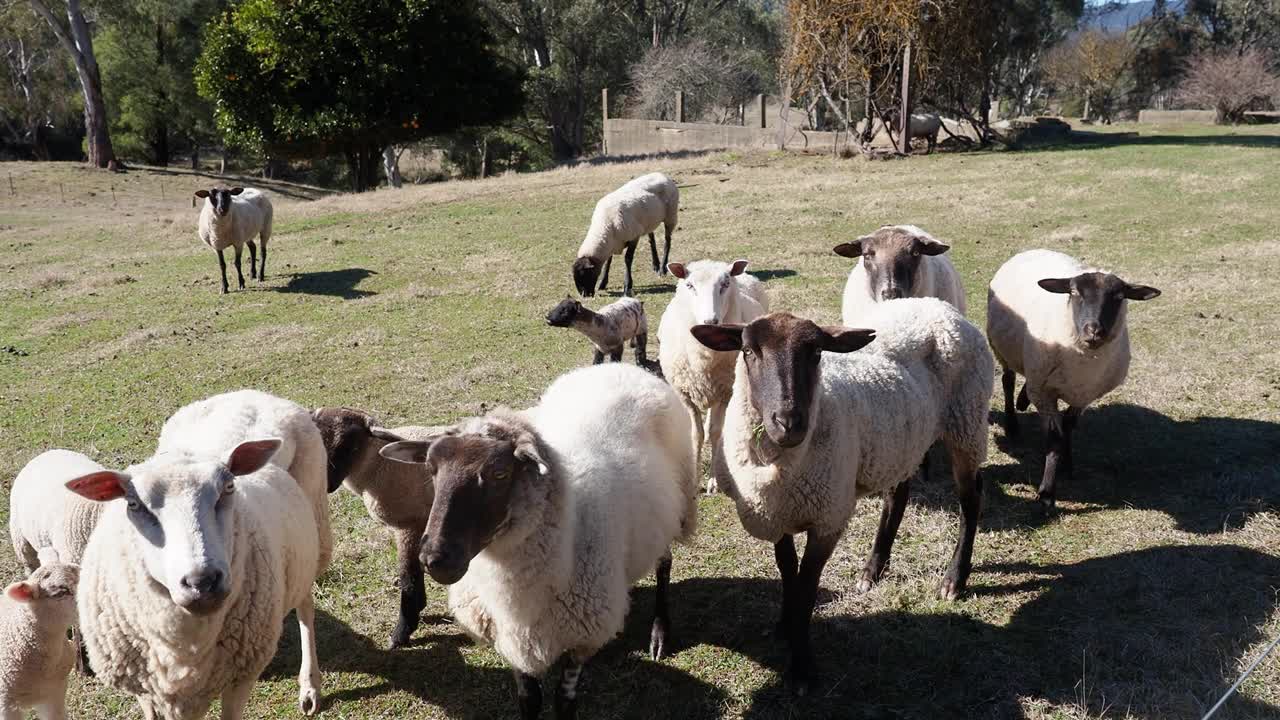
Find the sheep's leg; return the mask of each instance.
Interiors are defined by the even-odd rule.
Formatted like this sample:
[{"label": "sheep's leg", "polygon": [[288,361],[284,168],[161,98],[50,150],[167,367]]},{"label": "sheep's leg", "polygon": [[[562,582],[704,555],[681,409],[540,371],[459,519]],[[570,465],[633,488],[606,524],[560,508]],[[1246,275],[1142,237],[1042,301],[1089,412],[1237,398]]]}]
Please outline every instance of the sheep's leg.
[{"label": "sheep's leg", "polygon": [[635,353],[635,361],[637,366],[644,367],[647,361],[646,351],[647,349],[647,333],[641,333],[634,338],[632,343]]},{"label": "sheep's leg", "polygon": [[609,274],[611,266],[612,256],[608,256],[606,260],[601,275],[601,281],[598,287],[599,290],[605,290],[607,286]]},{"label": "sheep's leg", "polygon": [[602,364],[604,359],[604,353],[598,349],[593,352],[593,364],[595,365]]},{"label": "sheep's leg", "polygon": [[706,494],[714,494],[717,488],[716,468],[720,466],[717,461],[718,455],[722,453],[722,436],[727,406],[727,402],[710,408],[709,413],[707,433],[707,440],[711,450],[711,469],[705,489]]},{"label": "sheep's leg", "polygon": [[670,621],[668,605],[668,596],[672,563],[672,556],[669,548],[667,553],[660,559],[655,571],[656,584],[655,599],[655,615],[651,630],[650,654],[654,661],[660,660],[666,655],[668,634],[670,630]]},{"label": "sheep's leg", "polygon": [[302,657],[298,678],[300,687],[298,704],[300,712],[305,715],[314,715],[319,711],[321,698],[320,688],[321,676],[316,647],[314,600],[309,593],[296,609],[299,626]]},{"label": "sheep's leg", "polygon": [[659,263],[659,257],[656,244],[656,238],[654,233],[650,232],[648,236],[654,272],[661,275],[662,274],[662,267]]},{"label": "sheep's leg", "polygon": [[1054,410],[1040,409],[1042,416],[1042,424],[1045,437],[1046,453],[1045,464],[1041,483],[1038,489],[1038,498],[1045,512],[1052,512],[1056,504],[1056,486],[1059,473],[1069,467],[1069,448],[1062,414]]},{"label": "sheep's leg", "polygon": [[398,621],[390,639],[390,648],[395,649],[407,645],[419,624],[421,613],[426,605],[424,570],[419,557],[419,548],[424,528],[414,527],[405,529],[399,529],[396,533],[396,542],[399,571],[400,604]]},{"label": "sheep's leg", "polygon": [[782,605],[779,619],[775,628],[779,635],[785,635],[787,631],[787,624],[793,603],[794,586],[799,563],[792,535],[784,535],[775,545],[775,561],[779,570],[783,591]]},{"label": "sheep's leg", "polygon": [[542,696],[541,683],[537,677],[518,671],[514,672],[516,682],[517,700],[522,720],[534,720],[539,717],[542,706]]},{"label": "sheep's leg", "polygon": [[261,262],[259,266],[259,275],[257,279],[260,281],[265,281],[265,269],[267,258],[267,235],[261,235]]},{"label": "sheep's leg", "polygon": [[234,262],[238,278],[238,286],[241,291],[245,288],[245,280],[242,271],[242,254],[243,248],[239,245],[235,245]]},{"label": "sheep's leg", "polygon": [[249,249],[251,264],[251,273],[250,278],[256,280],[260,280],[257,268],[257,248],[256,243],[252,240],[248,240],[246,243]]},{"label": "sheep's leg", "polygon": [[810,642],[810,626],[822,572],[840,537],[840,532],[820,537],[810,530],[807,535],[806,546],[799,570],[793,584],[792,601],[786,621],[789,645],[791,650],[791,663],[788,672],[789,684],[796,695],[805,696],[817,683],[817,671]]},{"label": "sheep's leg", "polygon": [[905,479],[892,489],[884,493],[882,509],[877,533],[871,554],[867,561],[856,588],[859,593],[867,592],[881,579],[890,559],[892,547],[909,498],[910,480]]},{"label": "sheep's leg", "polygon": [[660,275],[665,276],[668,274],[667,267],[669,263],[669,258],[672,236],[672,228],[669,226],[664,224],[664,232],[665,236],[663,257],[662,262]]},{"label": "sheep's leg", "polygon": [[971,569],[973,548],[981,513],[982,489],[983,485],[978,463],[963,453],[952,448],[951,455],[953,474],[960,505],[960,534],[949,567],[945,574],[939,590],[941,597],[948,600],[955,600],[964,592]]},{"label": "sheep's leg", "polygon": [[221,272],[221,294],[227,294],[229,291],[229,287],[227,279],[227,271],[224,254],[222,249],[216,250]]},{"label": "sheep's leg", "polygon": [[95,674],[90,665],[87,649],[81,632],[79,626],[73,626],[71,630],[71,640],[76,650],[76,669],[78,673],[85,677],[94,677]]},{"label": "sheep's leg", "polygon": [[[35,705],[33,708],[39,720],[66,720],[67,717],[65,703],[66,683],[64,678],[62,691],[58,693],[52,701]],[[23,716],[21,712],[12,716],[20,720]],[[7,711],[4,716],[7,719],[9,715]]]},{"label": "sheep's leg", "polygon": [[1017,375],[1013,370],[1005,369],[1001,376],[1004,399],[1004,420],[1003,425],[1006,436],[1011,438],[1018,436],[1018,421],[1015,413],[1014,396],[1014,390]]},{"label": "sheep's leg", "polygon": [[1019,392],[1016,404],[1016,409],[1019,411],[1024,411],[1028,409],[1030,405],[1030,401],[1027,389],[1027,384],[1024,382],[1023,386]]},{"label": "sheep's leg", "polygon": [[[254,680],[249,680],[232,686],[223,691],[221,698],[221,720],[242,720],[245,708],[251,695],[254,684]],[[147,715],[144,709],[144,717],[151,718],[156,715]]]},{"label": "sheep's leg", "polygon": [[633,296],[633,286],[632,265],[635,252],[639,239],[637,238],[627,245],[624,253],[625,273],[623,295],[627,297]]},{"label": "sheep's leg", "polygon": [[[140,711],[144,720],[157,720],[158,714],[151,703],[139,697],[138,702]],[[227,702],[224,696],[223,707],[227,708]]]},{"label": "sheep's leg", "polygon": [[560,681],[555,699],[556,719],[561,720],[574,720],[577,716],[577,690],[585,664],[585,659],[578,657],[574,652],[565,654]]},{"label": "sheep's leg", "polygon": [[25,720],[26,714],[24,711],[18,708],[5,705],[0,705],[0,720]]}]

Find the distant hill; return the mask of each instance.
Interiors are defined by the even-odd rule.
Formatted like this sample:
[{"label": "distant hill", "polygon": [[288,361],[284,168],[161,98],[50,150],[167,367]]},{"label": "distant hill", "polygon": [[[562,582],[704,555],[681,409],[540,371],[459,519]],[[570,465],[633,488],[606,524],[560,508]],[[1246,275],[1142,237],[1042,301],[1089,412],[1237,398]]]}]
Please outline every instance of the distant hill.
[{"label": "distant hill", "polygon": [[[1117,6],[1109,6],[1099,9],[1090,8],[1083,24],[1089,28],[1095,28],[1110,32],[1121,32],[1135,25],[1150,16],[1152,9],[1155,4],[1154,0],[1140,0]],[[1167,5],[1172,12],[1180,12],[1185,6],[1187,0],[1170,0]]]}]

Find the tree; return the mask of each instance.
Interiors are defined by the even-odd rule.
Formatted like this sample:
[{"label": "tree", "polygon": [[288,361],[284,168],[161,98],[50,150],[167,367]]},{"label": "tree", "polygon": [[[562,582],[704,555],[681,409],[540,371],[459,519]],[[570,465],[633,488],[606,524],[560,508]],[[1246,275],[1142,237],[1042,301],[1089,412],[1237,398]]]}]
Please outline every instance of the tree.
[{"label": "tree", "polygon": [[738,121],[737,106],[762,90],[763,82],[741,56],[724,52],[698,38],[679,45],[651,48],[630,68],[629,103],[632,111],[641,118],[674,119],[675,93],[683,92],[685,117],[696,120],[705,118],[709,113],[719,111],[718,122]]},{"label": "tree", "polygon": [[1076,93],[1083,101],[1082,119],[1090,121],[1095,110],[1103,122],[1109,122],[1127,78],[1127,70],[1135,54],[1135,48],[1126,34],[1089,30],[1054,48],[1045,60],[1046,77],[1059,88]]},{"label": "tree", "polygon": [[65,25],[53,12],[46,0],[30,0],[32,7],[41,18],[45,20],[63,47],[70,55],[75,66],[84,101],[84,111],[89,163],[102,169],[114,164],[115,156],[109,132],[107,115],[99,70],[88,25],[85,19],[79,0],[65,0],[65,13],[67,20]]},{"label": "tree", "polygon": [[1244,119],[1244,112],[1256,104],[1270,100],[1274,95],[1280,95],[1280,79],[1270,69],[1266,58],[1260,50],[1247,50],[1243,53],[1225,52],[1200,54],[1193,58],[1179,88],[1179,100],[1189,105],[1215,109],[1217,123],[1238,123]]},{"label": "tree", "polygon": [[[9,147],[19,156],[44,160],[57,156],[50,146],[51,134],[61,128],[64,138],[79,132],[80,105],[74,93],[75,75],[69,61],[43,21],[34,14],[26,3],[0,7],[0,56],[5,74],[0,82],[0,148]],[[78,138],[75,143],[77,158],[80,150]]]},{"label": "tree", "polygon": [[377,185],[384,147],[450,132],[464,125],[495,123],[513,115],[522,104],[519,70],[494,56],[492,34],[469,4],[444,0],[246,0],[210,23],[204,35],[204,47],[196,67],[196,89],[214,104],[216,124],[230,142],[275,156],[312,157],[341,153],[347,160],[353,190],[362,191]]}]

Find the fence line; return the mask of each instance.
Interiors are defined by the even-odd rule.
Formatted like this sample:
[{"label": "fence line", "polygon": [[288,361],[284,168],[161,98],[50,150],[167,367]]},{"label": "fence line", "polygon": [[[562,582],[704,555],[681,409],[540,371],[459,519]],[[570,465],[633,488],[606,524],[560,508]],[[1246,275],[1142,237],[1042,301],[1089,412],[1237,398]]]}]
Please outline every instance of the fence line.
[{"label": "fence line", "polygon": [[1277,637],[1266,649],[1244,672],[1240,677],[1226,692],[1210,710],[1203,716],[1202,720],[1209,720],[1237,690],[1239,686],[1243,683],[1262,661],[1266,659],[1277,646],[1280,645],[1280,637]]}]

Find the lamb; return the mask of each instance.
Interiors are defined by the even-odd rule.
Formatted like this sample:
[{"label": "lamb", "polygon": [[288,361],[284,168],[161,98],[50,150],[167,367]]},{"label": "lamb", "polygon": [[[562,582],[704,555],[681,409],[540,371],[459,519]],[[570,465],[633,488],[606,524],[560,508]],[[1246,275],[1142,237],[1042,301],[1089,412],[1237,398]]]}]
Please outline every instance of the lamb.
[{"label": "lamb", "polygon": [[420,440],[442,432],[442,428],[414,426],[397,427],[389,430],[378,426],[369,414],[356,409],[337,407],[322,407],[312,411],[312,417],[322,435],[328,456],[328,490],[333,492],[343,485],[362,500],[370,517],[388,527],[394,535],[398,559],[400,600],[398,621],[391,635],[389,645],[392,650],[407,645],[419,624],[421,614],[427,603],[423,568],[419,560],[419,544],[426,527],[434,496],[433,483],[420,467],[407,466],[381,457],[378,451],[387,444],[407,439]]},{"label": "lamb", "polygon": [[67,640],[67,631],[76,619],[75,595],[80,569],[75,565],[60,562],[55,552],[45,549],[48,563],[39,567],[24,581],[16,582],[5,588],[0,604],[0,719],[17,720],[26,717],[26,710],[34,708],[40,720],[62,720],[66,717],[65,698],[69,674],[77,656],[75,645]]},{"label": "lamb", "polygon": [[[670,271],[680,280],[675,295],[661,317],[659,329],[659,354],[663,375],[674,387],[691,416],[695,458],[701,457],[704,438],[709,439],[713,455],[719,448],[725,410],[732,392],[735,353],[713,352],[692,339],[688,330],[696,324],[747,323],[768,312],[769,302],[764,286],[758,279],[744,272],[748,264],[747,259],[737,259],[732,265],[707,259],[688,264],[670,263]],[[707,483],[707,493],[714,490],[715,480],[711,477]]]},{"label": "lamb", "polygon": [[[221,293],[228,293],[227,271],[223,249],[234,246],[239,289],[245,289],[245,281],[242,272],[241,260],[243,245],[248,245],[251,258],[251,278],[264,282],[268,240],[271,235],[273,212],[272,204],[265,194],[255,189],[215,187],[209,190],[197,190],[194,197],[206,199],[198,220],[198,237],[217,253],[222,276]],[[260,267],[257,262],[257,248],[253,240],[254,236],[260,236],[262,261]]]},{"label": "lamb", "polygon": [[842,321],[847,326],[856,326],[861,317],[871,311],[875,303],[885,300],[909,297],[935,297],[952,303],[963,315],[966,311],[966,299],[960,276],[946,253],[949,247],[914,225],[886,225],[869,235],[835,246],[833,252],[844,257],[860,259],[848,276],[842,300]]},{"label": "lamb", "polygon": [[[1091,404],[1124,382],[1130,362],[1130,347],[1127,326],[1127,300],[1146,301],[1161,295],[1157,288],[1129,283],[1112,273],[1090,267],[1067,255],[1049,250],[1029,250],[1014,256],[999,269],[988,287],[987,334],[994,354],[1001,364],[1005,409],[1004,426],[1007,437],[1015,436],[1018,430],[1013,393],[1017,374],[1027,378],[1015,405],[1019,411],[1034,403],[1039,413],[1048,451],[1038,496],[1044,511],[1054,510],[1059,476],[1072,477],[1071,437],[1081,413]],[[1065,402],[1065,413],[1059,410],[1058,400]]]},{"label": "lamb", "polygon": [[320,672],[317,659],[312,587],[331,556],[322,440],[307,411],[287,401],[251,390],[221,395],[183,407],[165,423],[155,455],[123,472],[101,470],[69,481],[66,487],[86,498],[107,504],[84,552],[78,610],[92,665],[105,684],[137,696],[144,717],[182,720],[203,717],[215,697],[221,697],[223,718],[239,720],[257,679],[275,654],[285,614],[296,609],[301,637],[299,709],[313,715],[320,706]]},{"label": "lamb", "polygon": [[493,645],[514,669],[522,717],[537,718],[542,706],[540,675],[565,656],[556,704],[558,718],[575,717],[578,683],[584,664],[623,628],[630,586],[657,566],[656,612],[651,631],[650,654],[656,661],[668,651],[670,626],[668,603],[672,541],[688,542],[696,530],[697,486],[687,414],[669,385],[635,366],[611,363],[574,370],[554,381],[533,409],[519,413],[504,409],[463,422],[449,432],[424,440],[389,444],[380,451],[384,457],[425,464],[434,476],[436,499],[421,549],[422,561],[434,580],[449,586],[449,605],[458,622],[473,636]]},{"label": "lamb", "polygon": [[105,469],[82,453],[62,449],[54,449],[42,453],[25,465],[14,480],[10,496],[9,528],[15,554],[30,573],[40,567],[39,554],[41,549],[52,548],[63,562],[78,564],[103,506],[66,491],[62,487],[69,479]]},{"label": "lamb", "polygon": [[[883,492],[885,500],[874,546],[857,587],[867,591],[883,574],[909,493],[908,479],[937,438],[948,447],[961,507],[961,533],[939,590],[943,598],[954,599],[963,592],[968,578],[981,505],[980,467],[986,458],[988,400],[992,387],[993,361],[981,333],[952,306],[937,299],[904,299],[882,303],[864,321],[871,329],[824,327],[786,313],[769,314],[746,325],[697,325],[691,333],[711,349],[723,352],[740,351],[716,474],[722,490],[734,501],[743,526],[750,535],[772,543],[784,587],[780,628],[791,648],[789,679],[796,693],[805,694],[817,680],[808,629],[822,571],[855,510],[858,498]],[[803,561],[797,564],[793,534],[808,532]],[[877,344],[865,352],[853,353],[875,339]]]},{"label": "lamb", "polygon": [[[675,182],[661,173],[653,173],[633,179],[604,197],[596,204],[587,234],[579,250],[572,269],[575,286],[583,297],[595,296],[595,279],[600,278],[599,290],[606,289],[612,256],[625,252],[624,258],[626,266],[623,295],[632,296],[632,260],[640,237],[648,233],[655,273],[663,275],[670,249],[671,238],[678,221],[679,192]],[[665,246],[662,263],[658,258],[654,229],[663,223],[665,231]]]},{"label": "lamb", "polygon": [[627,296],[596,311],[591,310],[575,300],[567,298],[555,306],[546,316],[547,324],[554,327],[572,327],[588,338],[594,347],[593,364],[600,364],[607,354],[612,362],[620,362],[626,342],[630,341],[635,353],[636,365],[643,367],[646,362],[647,321],[642,302]]}]

